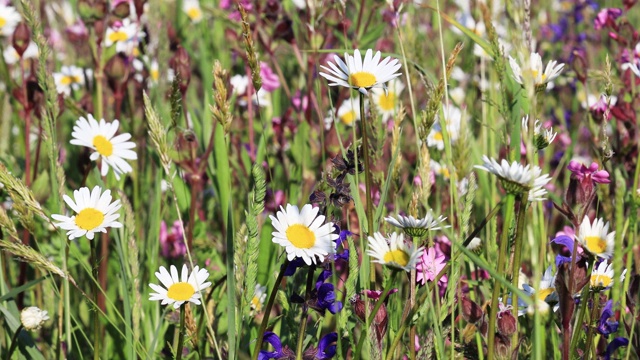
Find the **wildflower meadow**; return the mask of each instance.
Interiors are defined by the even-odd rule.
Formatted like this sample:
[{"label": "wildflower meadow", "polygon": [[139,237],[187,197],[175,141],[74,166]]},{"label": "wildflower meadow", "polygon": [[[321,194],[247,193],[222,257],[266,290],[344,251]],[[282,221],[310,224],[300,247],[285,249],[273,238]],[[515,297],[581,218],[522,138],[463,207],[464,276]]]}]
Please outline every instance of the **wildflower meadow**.
[{"label": "wildflower meadow", "polygon": [[0,359],[249,359],[253,360],[394,359],[640,359],[640,162],[640,3],[627,0],[0,0],[0,347]]}]

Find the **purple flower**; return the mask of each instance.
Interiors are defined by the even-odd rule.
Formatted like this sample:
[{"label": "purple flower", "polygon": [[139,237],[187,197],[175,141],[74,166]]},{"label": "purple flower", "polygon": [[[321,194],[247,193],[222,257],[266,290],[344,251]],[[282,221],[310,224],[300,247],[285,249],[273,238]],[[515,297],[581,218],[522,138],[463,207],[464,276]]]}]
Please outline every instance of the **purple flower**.
[{"label": "purple flower", "polygon": [[[573,237],[565,236],[567,235],[561,235],[552,240],[551,243],[553,243],[564,246],[569,250],[565,252],[564,251],[565,255],[568,251],[568,256],[562,255],[560,254],[556,255],[556,266],[557,268],[564,263],[571,263],[571,259],[573,252],[574,241],[575,241]],[[577,262],[580,257],[579,254],[581,253],[580,248],[578,249],[576,260]]]},{"label": "purple flower", "polygon": [[264,62],[260,62],[260,75],[263,81],[262,86],[263,89],[268,92],[272,92],[279,88],[280,84],[278,76],[272,71],[268,64]]},{"label": "purple flower", "polygon": [[315,359],[322,360],[327,359],[331,359],[336,353],[336,345],[334,344],[337,340],[338,337],[336,332],[325,335],[319,342],[318,347],[315,353]]},{"label": "purple flower", "polygon": [[186,253],[186,245],[184,241],[184,235],[182,231],[181,221],[176,220],[173,225],[170,232],[168,232],[166,223],[162,220],[160,229],[159,240],[161,247],[162,257],[169,259],[177,259],[183,257]]},{"label": "purple flower", "polygon": [[588,167],[581,163],[577,161],[571,160],[567,168],[572,172],[572,178],[582,181],[586,179],[591,179],[595,183],[607,184],[610,183],[609,177],[609,173],[605,170],[598,170],[598,165],[595,161]]},{"label": "purple flower", "polygon": [[299,112],[304,112],[307,110],[309,101],[308,96],[301,93],[298,89],[295,94],[292,98],[292,103],[295,110]]},{"label": "purple flower", "polygon": [[614,320],[612,321],[608,319],[614,316],[614,312],[612,308],[613,300],[608,300],[604,308],[602,309],[602,313],[598,324],[597,331],[606,337],[611,334],[617,331],[618,327],[618,322]]},{"label": "purple flower", "polygon": [[275,333],[271,332],[265,332],[263,338],[263,342],[270,343],[275,350],[271,352],[264,350],[260,350],[258,357],[258,360],[277,359],[295,359],[295,354],[286,346],[283,348],[281,341]]},{"label": "purple flower", "polygon": [[618,337],[616,338],[610,342],[606,349],[606,351],[604,357],[605,360],[610,360],[612,355],[619,347],[626,346],[629,344],[629,340],[625,338],[622,337]]},{"label": "purple flower", "polygon": [[[381,297],[382,293],[382,291],[380,290],[371,290],[365,289],[367,290],[364,290],[365,295],[369,298],[377,300]],[[387,296],[392,294],[398,292],[398,288],[394,288],[390,290]]]},{"label": "purple flower", "polygon": [[[433,281],[444,267],[446,266],[445,255],[436,255],[436,250],[433,248],[429,248],[428,250],[423,252],[420,260],[416,266],[417,282],[421,284],[421,285],[425,285],[426,281]],[[446,283],[447,279],[446,274],[440,278],[439,282]]]},{"label": "purple flower", "polygon": [[622,9],[616,8],[603,8],[598,14],[594,20],[594,27],[596,30],[600,30],[606,27],[615,27],[615,23],[616,19],[622,15]]},{"label": "purple flower", "polygon": [[324,283],[325,280],[331,277],[332,273],[331,270],[326,269],[321,272],[316,282],[317,300],[312,307],[324,315],[324,311],[328,310],[333,314],[335,314],[341,310],[343,306],[342,302],[338,301],[335,294],[334,285],[330,283]]}]

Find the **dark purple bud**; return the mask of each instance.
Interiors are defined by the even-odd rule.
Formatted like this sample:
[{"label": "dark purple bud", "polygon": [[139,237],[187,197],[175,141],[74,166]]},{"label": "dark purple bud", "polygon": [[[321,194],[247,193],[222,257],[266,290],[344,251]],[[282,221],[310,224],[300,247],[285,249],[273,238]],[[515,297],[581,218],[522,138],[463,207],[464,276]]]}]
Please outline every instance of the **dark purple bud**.
[{"label": "dark purple bud", "polygon": [[465,320],[470,323],[476,323],[483,317],[483,313],[482,308],[473,301],[465,296],[460,297],[460,303],[462,315]]},{"label": "dark purple bud", "polygon": [[28,27],[24,22],[20,22],[16,27],[13,34],[12,39],[12,45],[20,57],[23,55],[30,43],[31,39],[31,35],[30,31]]}]

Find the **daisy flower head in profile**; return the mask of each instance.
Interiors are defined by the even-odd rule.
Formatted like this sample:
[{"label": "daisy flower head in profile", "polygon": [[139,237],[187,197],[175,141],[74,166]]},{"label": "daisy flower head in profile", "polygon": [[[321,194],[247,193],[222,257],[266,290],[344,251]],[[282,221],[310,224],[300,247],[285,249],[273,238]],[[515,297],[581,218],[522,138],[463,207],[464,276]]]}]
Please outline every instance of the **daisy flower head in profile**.
[{"label": "daisy flower head in profile", "polygon": [[405,86],[399,79],[394,79],[389,81],[386,92],[380,88],[376,88],[372,89],[373,95],[373,101],[382,117],[382,122],[385,123],[396,115],[400,104],[401,104],[400,93],[404,90]]},{"label": "daisy flower head in profile", "polygon": [[123,225],[116,221],[120,215],[118,212],[121,206],[119,199],[111,203],[112,198],[110,190],[103,191],[99,186],[96,186],[90,191],[88,187],[83,187],[73,193],[74,199],[64,194],[63,198],[65,202],[77,215],[69,217],[64,215],[54,214],[50,216],[57,221],[56,226],[66,231],[70,241],[79,237],[85,236],[91,241],[94,237],[96,232],[106,233],[106,228],[119,228]]},{"label": "daisy flower head in profile", "polygon": [[[557,131],[555,133],[551,127],[547,128],[543,128],[541,121],[536,119],[534,123],[533,143],[538,150],[542,150],[551,144],[555,139],[557,135]],[[527,114],[522,120],[522,128],[525,133],[528,133],[529,129],[529,117]]]},{"label": "daisy flower head in profile", "polygon": [[[610,289],[614,283],[614,270],[613,263],[609,263],[604,259],[592,272],[590,278],[590,286],[593,291],[602,291]],[[624,281],[627,269],[624,269],[619,279],[621,283]]]},{"label": "daisy flower head in profile", "polygon": [[523,290],[529,295],[533,297],[538,300],[554,304],[558,302],[558,296],[555,290],[555,276],[551,265],[545,271],[540,281],[540,285],[538,286],[537,290],[531,286],[527,284],[522,285]]},{"label": "daisy flower head in profile", "polygon": [[201,21],[203,17],[202,11],[198,0],[185,0],[182,4],[182,9],[193,23],[197,23]]},{"label": "daisy flower head in profile", "polygon": [[253,297],[250,304],[251,310],[251,316],[261,312],[267,295],[266,291],[267,287],[256,283]]},{"label": "daisy flower head in profile", "polygon": [[157,279],[161,282],[162,286],[150,283],[149,285],[155,292],[150,294],[149,300],[154,301],[161,301],[161,305],[172,305],[176,309],[186,302],[190,302],[200,306],[201,291],[211,286],[211,282],[208,282],[209,273],[206,269],[202,269],[197,266],[194,267],[190,274],[187,265],[184,263],[180,276],[176,267],[172,264],[169,271],[162,265],[157,273],[155,272]]},{"label": "daisy flower head in profile", "polygon": [[55,84],[58,94],[63,94],[68,97],[71,93],[71,90],[78,91],[82,85],[83,86],[85,82],[84,70],[75,66],[62,66],[60,72],[53,74]]},{"label": "daisy flower head in profile", "polygon": [[483,165],[476,165],[475,168],[486,171],[495,175],[500,179],[503,187],[508,193],[519,194],[525,191],[530,191],[529,201],[532,201],[532,194],[537,199],[546,194],[546,190],[542,189],[551,179],[548,174],[542,175],[541,170],[538,166],[531,167],[530,165],[523,166],[519,162],[515,161],[510,164],[503,158],[499,164],[495,159],[491,159],[483,154]]},{"label": "daisy flower head in profile", "polygon": [[592,222],[590,221],[588,216],[585,216],[579,228],[578,235],[574,235],[583,248],[589,253],[597,257],[605,259],[609,259],[613,256],[614,246],[615,231],[608,232],[610,226],[609,221],[605,223],[603,219],[597,218]]},{"label": "daisy flower head in profile", "polygon": [[447,218],[442,216],[437,217],[434,215],[431,209],[429,209],[425,217],[417,219],[412,216],[405,216],[399,215],[395,218],[391,216],[385,217],[385,221],[394,226],[403,230],[406,235],[419,238],[425,236],[429,230],[439,230],[450,226],[443,226],[442,224]]},{"label": "daisy flower head in profile", "polygon": [[340,236],[334,233],[334,226],[332,222],[325,222],[325,215],[318,215],[319,208],[314,207],[310,204],[306,204],[300,210],[296,205],[287,204],[286,209],[281,206],[275,217],[270,215],[274,229],[272,242],[284,247],[287,253],[287,257],[290,261],[296,258],[302,258],[307,265],[316,264],[324,261],[325,256],[335,252],[335,241]]},{"label": "daisy flower head in profile", "polygon": [[318,73],[329,81],[329,86],[342,86],[356,89],[366,96],[368,90],[374,88],[381,88],[387,90],[386,83],[402,74],[398,72],[401,66],[398,59],[393,59],[388,56],[380,62],[381,54],[379,50],[374,55],[371,49],[367,50],[363,61],[360,51],[356,49],[353,56],[344,53],[345,62],[338,55],[334,55],[335,64],[331,62],[327,62],[328,66],[321,66],[326,72]]},{"label": "daisy flower head in profile", "polygon": [[10,36],[13,34],[14,30],[18,24],[21,20],[20,14],[16,11],[14,7],[8,6],[0,3],[0,36]]},{"label": "daisy flower head in profile", "polygon": [[121,174],[125,174],[130,172],[134,169],[124,160],[133,160],[137,159],[137,154],[132,150],[135,146],[134,142],[128,141],[131,137],[130,133],[125,133],[115,136],[119,126],[118,119],[108,124],[103,118],[99,122],[95,120],[91,113],[86,118],[80,117],[73,128],[71,144],[88,147],[96,151],[89,156],[93,162],[102,157],[101,172],[101,176],[106,176],[110,167],[113,169],[115,177],[119,180]]},{"label": "daisy flower head in profile", "polygon": [[399,270],[408,271],[415,269],[418,261],[423,252],[423,248],[417,248],[411,243],[405,243],[403,234],[392,233],[388,240],[381,233],[376,232],[373,237],[368,236],[368,247],[367,254],[375,260],[371,261]]},{"label": "daisy flower head in profile", "polygon": [[517,61],[509,55],[509,63],[513,73],[513,77],[519,84],[524,85],[526,81],[533,81],[533,83],[537,92],[543,91],[547,88],[547,84],[559,76],[563,69],[565,64],[563,63],[559,63],[554,60],[550,61],[544,69],[541,57],[537,52],[530,53],[529,61],[521,68]]}]

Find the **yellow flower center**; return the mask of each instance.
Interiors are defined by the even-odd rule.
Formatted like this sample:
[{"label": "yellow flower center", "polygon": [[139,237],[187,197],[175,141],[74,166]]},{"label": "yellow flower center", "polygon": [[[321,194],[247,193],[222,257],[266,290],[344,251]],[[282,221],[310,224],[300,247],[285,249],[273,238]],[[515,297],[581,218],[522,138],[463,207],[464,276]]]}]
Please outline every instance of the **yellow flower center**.
[{"label": "yellow flower center", "polygon": [[174,300],[179,301],[186,301],[190,299],[195,293],[195,289],[192,285],[187,282],[179,282],[175,283],[168,288],[167,297]]},{"label": "yellow flower center", "polygon": [[443,136],[442,132],[435,132],[434,137],[435,140],[438,141],[443,141]]},{"label": "yellow flower center", "polygon": [[200,9],[196,7],[192,7],[187,10],[187,14],[190,19],[193,20],[198,20],[201,18],[201,14],[202,14]]},{"label": "yellow flower center", "polygon": [[350,84],[355,87],[359,87],[366,88],[372,87],[376,82],[376,76],[368,72],[358,72],[350,75],[349,78]]},{"label": "yellow flower center", "polygon": [[78,213],[75,218],[75,224],[80,228],[87,231],[92,230],[101,225],[104,219],[104,214],[100,211],[94,208],[85,208]]},{"label": "yellow flower center", "polygon": [[543,301],[551,294],[552,294],[555,289],[553,288],[549,288],[541,290],[538,293],[538,299],[542,301]]},{"label": "yellow flower center", "polygon": [[384,111],[390,111],[394,110],[396,97],[394,93],[389,91],[388,95],[384,94],[380,95],[378,103],[380,108]]},{"label": "yellow flower center", "polygon": [[262,311],[261,310],[262,305],[260,299],[256,296],[255,295],[251,301],[251,303],[254,309],[258,312]]},{"label": "yellow flower center", "polygon": [[73,76],[63,76],[60,81],[62,85],[69,85],[75,83],[79,83],[81,80],[79,76],[75,76],[71,75]]},{"label": "yellow flower center", "polygon": [[340,117],[340,120],[346,125],[352,125],[355,120],[356,120],[357,116],[356,112],[353,110],[350,111],[344,114]]},{"label": "yellow flower center", "polygon": [[450,174],[449,169],[443,166],[440,171],[441,175],[445,178],[449,178],[450,176]]},{"label": "yellow flower center", "polygon": [[315,243],[316,239],[315,235],[308,227],[301,224],[295,224],[290,226],[289,226],[286,232],[287,239],[297,248],[305,249],[309,249],[313,247]]},{"label": "yellow flower center", "polygon": [[113,144],[103,136],[102,135],[98,135],[94,137],[93,141],[93,145],[100,154],[100,155],[105,156],[107,157],[112,155],[113,153]]},{"label": "yellow flower center", "polygon": [[602,274],[591,275],[590,282],[592,287],[601,287],[605,288],[610,286],[612,283],[613,279],[610,277],[606,275]]},{"label": "yellow flower center", "polygon": [[123,31],[118,30],[113,32],[109,35],[109,39],[111,42],[126,41],[128,38],[127,34]]},{"label": "yellow flower center", "polygon": [[151,77],[153,81],[157,81],[159,78],[159,73],[158,69],[151,69],[150,74]]},{"label": "yellow flower center", "polygon": [[[533,80],[535,81],[536,80],[539,73],[537,70],[531,69],[529,71]],[[542,83],[544,83],[546,79],[546,74],[542,73],[541,75],[541,79]]]},{"label": "yellow flower center", "polygon": [[0,17],[0,28],[4,27],[6,24],[6,19],[2,17]]},{"label": "yellow flower center", "polygon": [[409,255],[405,252],[401,250],[394,250],[387,252],[384,256],[383,260],[387,263],[393,262],[403,267],[407,265],[410,259]]},{"label": "yellow flower center", "polygon": [[599,236],[587,236],[585,239],[586,245],[588,250],[593,254],[600,254],[605,252],[607,246],[606,241]]}]

